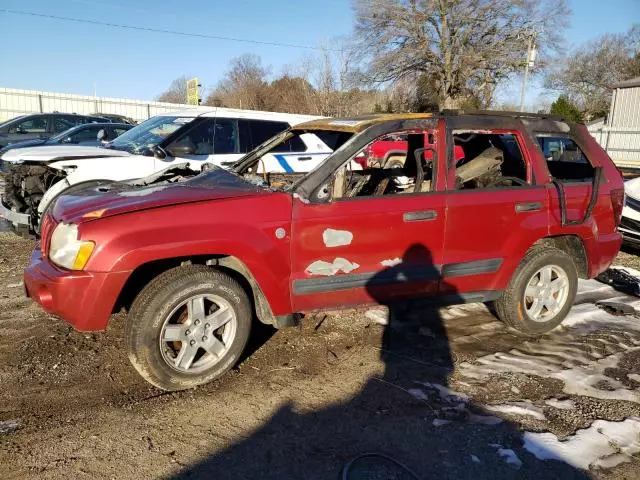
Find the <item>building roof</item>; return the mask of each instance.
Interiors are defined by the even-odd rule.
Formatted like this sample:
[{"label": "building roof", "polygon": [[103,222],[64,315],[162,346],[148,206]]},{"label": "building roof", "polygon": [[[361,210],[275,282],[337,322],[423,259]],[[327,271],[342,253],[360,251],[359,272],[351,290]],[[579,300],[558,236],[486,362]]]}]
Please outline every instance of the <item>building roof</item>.
[{"label": "building roof", "polygon": [[627,80],[623,81],[613,85],[612,88],[616,89],[621,88],[625,88],[640,87],[640,76]]}]

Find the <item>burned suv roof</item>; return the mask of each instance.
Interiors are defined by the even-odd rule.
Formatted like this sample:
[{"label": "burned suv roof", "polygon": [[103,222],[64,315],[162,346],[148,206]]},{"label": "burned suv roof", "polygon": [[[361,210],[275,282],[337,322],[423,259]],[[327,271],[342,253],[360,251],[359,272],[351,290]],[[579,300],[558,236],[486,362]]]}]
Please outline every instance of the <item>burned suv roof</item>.
[{"label": "burned suv roof", "polygon": [[508,118],[533,121],[548,120],[567,123],[566,119],[560,116],[545,114],[537,114],[525,112],[494,111],[478,110],[467,111],[459,110],[444,110],[438,114],[428,113],[411,113],[375,114],[352,117],[332,118],[325,118],[302,123],[290,129],[294,131],[319,130],[341,131],[353,133],[358,133],[374,125],[380,125],[389,122],[399,122],[410,120],[418,120],[450,117],[481,116],[486,117],[488,121]]}]

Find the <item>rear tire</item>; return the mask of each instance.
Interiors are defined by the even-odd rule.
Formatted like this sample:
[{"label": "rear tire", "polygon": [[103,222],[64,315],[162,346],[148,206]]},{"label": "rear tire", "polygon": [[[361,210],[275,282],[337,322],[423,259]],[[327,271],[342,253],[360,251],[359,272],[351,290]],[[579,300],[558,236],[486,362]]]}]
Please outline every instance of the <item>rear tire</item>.
[{"label": "rear tire", "polygon": [[172,391],[192,388],[209,382],[223,375],[237,362],[245,347],[250,333],[253,315],[250,302],[244,289],[232,278],[210,267],[199,265],[176,267],[163,273],[147,285],[135,299],[128,315],[125,328],[125,338],[129,358],[134,367],[143,378],[160,389]]},{"label": "rear tire", "polygon": [[526,254],[513,276],[507,288],[495,303],[495,309],[498,316],[506,325],[525,335],[535,336],[548,332],[558,326],[564,319],[573,305],[577,290],[578,278],[576,266],[572,258],[565,252],[556,248],[539,246],[532,249]]}]

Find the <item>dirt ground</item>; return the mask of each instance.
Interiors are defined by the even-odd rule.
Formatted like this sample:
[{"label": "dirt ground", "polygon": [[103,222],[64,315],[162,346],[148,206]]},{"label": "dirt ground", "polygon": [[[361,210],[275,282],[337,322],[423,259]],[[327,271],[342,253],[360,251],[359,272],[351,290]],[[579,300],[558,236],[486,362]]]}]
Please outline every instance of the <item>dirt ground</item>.
[{"label": "dirt ground", "polygon": [[[593,306],[597,299],[616,297],[630,304],[636,301],[592,280],[583,284],[567,325],[540,339],[526,339],[509,331],[482,305],[394,313],[407,319],[403,324],[380,325],[362,312],[306,318],[302,327],[281,330],[255,329],[249,357],[220,381],[199,389],[167,394],[147,385],[130,366],[123,344],[124,315],[115,315],[106,334],[80,334],[49,315],[24,296],[21,279],[34,243],[5,232],[0,234],[0,478],[16,478],[261,478],[337,479],[345,462],[366,452],[381,452],[410,467],[422,478],[567,478],[640,479],[640,431],[631,433],[632,439],[617,438],[640,414],[640,319],[611,315]],[[556,460],[540,444],[567,450],[572,464]],[[640,260],[633,252],[619,254],[618,263],[639,267]],[[600,446],[594,455],[578,440],[587,435]],[[381,475],[351,478],[412,478]]]}]

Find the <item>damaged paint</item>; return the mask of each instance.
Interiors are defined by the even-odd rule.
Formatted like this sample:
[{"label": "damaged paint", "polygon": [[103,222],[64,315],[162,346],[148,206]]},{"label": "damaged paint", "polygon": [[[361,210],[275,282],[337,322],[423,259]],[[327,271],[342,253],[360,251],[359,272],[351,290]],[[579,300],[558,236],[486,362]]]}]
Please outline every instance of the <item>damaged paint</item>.
[{"label": "damaged paint", "polygon": [[168,186],[164,185],[162,186],[158,186],[152,187],[127,190],[119,192],[119,196],[129,197],[133,197],[144,196],[152,194],[158,191],[164,190]]},{"label": "damaged paint", "polygon": [[335,247],[341,246],[350,245],[353,239],[353,235],[352,232],[345,230],[337,230],[329,228],[323,231],[323,239],[325,246],[330,248]]},{"label": "damaged paint", "polygon": [[101,218],[107,210],[108,209],[98,209],[100,210],[95,210],[84,214],[82,218],[88,219],[93,218]]},{"label": "damaged paint", "polygon": [[379,263],[383,266],[388,267],[392,267],[398,265],[402,263],[402,259],[401,259],[397,257],[396,258],[383,260]]},{"label": "damaged paint", "polygon": [[354,262],[353,263],[342,257],[338,257],[333,260],[333,262],[329,262],[321,260],[317,260],[312,263],[306,268],[305,272],[310,275],[332,276],[339,272],[348,273],[360,267],[360,265]]}]

